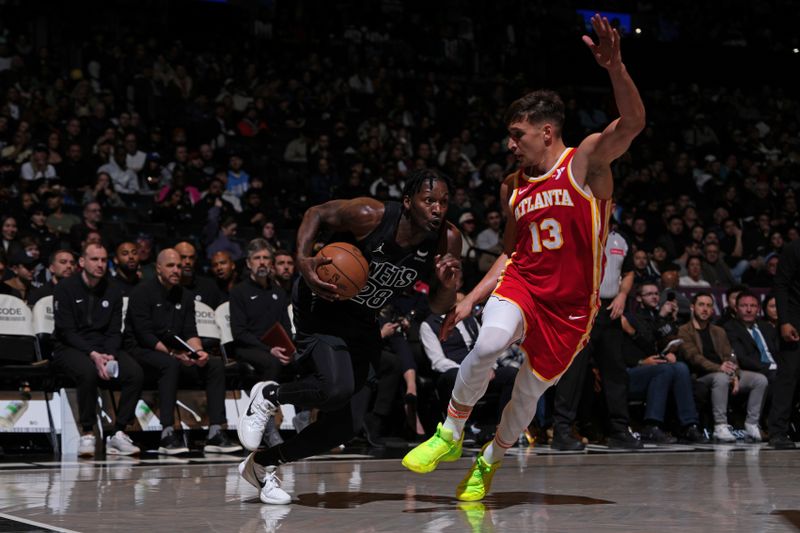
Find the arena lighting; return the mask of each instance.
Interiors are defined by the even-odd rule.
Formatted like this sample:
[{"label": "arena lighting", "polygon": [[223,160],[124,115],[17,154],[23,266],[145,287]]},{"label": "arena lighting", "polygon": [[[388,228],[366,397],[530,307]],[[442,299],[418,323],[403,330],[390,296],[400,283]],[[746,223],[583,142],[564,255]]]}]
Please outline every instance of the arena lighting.
[{"label": "arena lighting", "polygon": [[642,29],[637,27],[636,29],[635,27],[634,33],[638,34],[636,35],[641,35],[642,33]]},{"label": "arena lighting", "polygon": [[799,53],[800,53],[800,49],[796,48],[794,48],[793,47],[792,52],[796,54]]}]

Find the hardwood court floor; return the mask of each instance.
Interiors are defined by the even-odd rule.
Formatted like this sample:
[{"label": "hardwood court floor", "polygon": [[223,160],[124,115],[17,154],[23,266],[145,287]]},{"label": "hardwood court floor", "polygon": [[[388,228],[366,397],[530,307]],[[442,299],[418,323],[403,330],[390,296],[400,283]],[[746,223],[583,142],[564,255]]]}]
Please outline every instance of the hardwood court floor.
[{"label": "hardwood court floor", "polygon": [[454,488],[472,461],[468,458],[442,465],[436,472],[422,476],[403,470],[398,459],[376,459],[358,455],[345,455],[282,466],[283,487],[295,498],[290,506],[261,505],[255,490],[237,475],[237,456],[128,460],[0,463],[0,531],[110,531],[263,533],[272,531],[309,533],[513,531],[528,532],[695,532],[756,532],[800,531],[800,451],[776,451],[757,446],[735,448],[722,446],[703,451],[562,455],[540,455],[531,449],[513,450],[496,475],[492,494],[479,504],[459,504],[453,497]]}]

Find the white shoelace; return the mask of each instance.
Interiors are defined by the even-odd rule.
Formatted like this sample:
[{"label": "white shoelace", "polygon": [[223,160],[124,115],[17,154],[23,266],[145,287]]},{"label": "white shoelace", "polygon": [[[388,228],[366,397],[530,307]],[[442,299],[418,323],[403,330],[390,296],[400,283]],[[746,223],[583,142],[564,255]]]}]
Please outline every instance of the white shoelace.
[{"label": "white shoelace", "polygon": [[270,488],[280,488],[281,483],[281,479],[277,476],[277,470],[269,471],[265,469],[266,474],[265,479],[265,487],[267,484],[271,485]]}]

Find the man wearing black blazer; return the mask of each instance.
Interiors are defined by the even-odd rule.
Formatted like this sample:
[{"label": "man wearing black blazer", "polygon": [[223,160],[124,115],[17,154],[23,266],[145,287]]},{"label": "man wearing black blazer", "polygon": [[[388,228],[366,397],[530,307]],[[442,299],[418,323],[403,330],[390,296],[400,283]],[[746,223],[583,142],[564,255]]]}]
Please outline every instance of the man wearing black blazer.
[{"label": "man wearing black blazer", "polygon": [[762,373],[772,384],[777,368],[776,359],[779,349],[778,335],[774,326],[765,320],[759,320],[757,316],[760,309],[759,301],[756,295],[748,291],[742,291],[736,299],[736,319],[727,322],[724,326],[740,369]]},{"label": "man wearing black blazer", "polygon": [[[776,357],[779,349],[776,329],[769,322],[757,319],[760,308],[758,296],[746,290],[740,293],[736,299],[736,319],[726,322],[724,326],[743,379],[748,371],[754,373],[748,377],[760,377],[766,383],[761,386],[763,391],[768,384],[772,383],[777,370]],[[748,402],[748,410],[745,429],[749,437],[756,441],[761,440],[758,424],[762,403],[757,416],[754,409]]]}]

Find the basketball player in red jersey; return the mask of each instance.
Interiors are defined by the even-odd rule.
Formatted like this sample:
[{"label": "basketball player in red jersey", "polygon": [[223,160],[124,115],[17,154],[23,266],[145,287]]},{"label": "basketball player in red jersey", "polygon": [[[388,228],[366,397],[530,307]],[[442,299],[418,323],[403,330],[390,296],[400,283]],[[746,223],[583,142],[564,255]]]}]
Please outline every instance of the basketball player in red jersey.
[{"label": "basketball player in red jersey", "polygon": [[447,316],[440,335],[446,336],[455,323],[469,315],[475,304],[489,298],[484,309],[482,327],[474,348],[461,365],[445,420],[433,437],[407,454],[402,463],[414,472],[431,472],[440,461],[454,461],[460,457],[463,426],[472,409],[485,392],[494,360],[510,345],[521,338],[526,360],[516,379],[511,402],[505,408],[494,439],[481,451],[470,471],[457,488],[456,497],[465,501],[480,500],[488,493],[493,476],[506,450],[510,448],[535,415],[538,398],[556,382],[587,342],[593,321],[599,307],[598,292],[602,274],[603,253],[613,187],[610,163],[622,155],[645,125],[645,110],[638,92],[621,59],[620,36],[606,18],[596,15],[591,19],[599,43],[584,35],[583,39],[598,62],[609,74],[619,114],[602,132],[589,135],[575,148],[566,147],[561,137],[565,107],[558,95],[550,91],[535,91],[512,103],[506,117],[509,134],[508,146],[518,160],[519,170],[508,176],[501,186],[501,197],[507,221],[504,237],[504,251],[481,282]]}]

